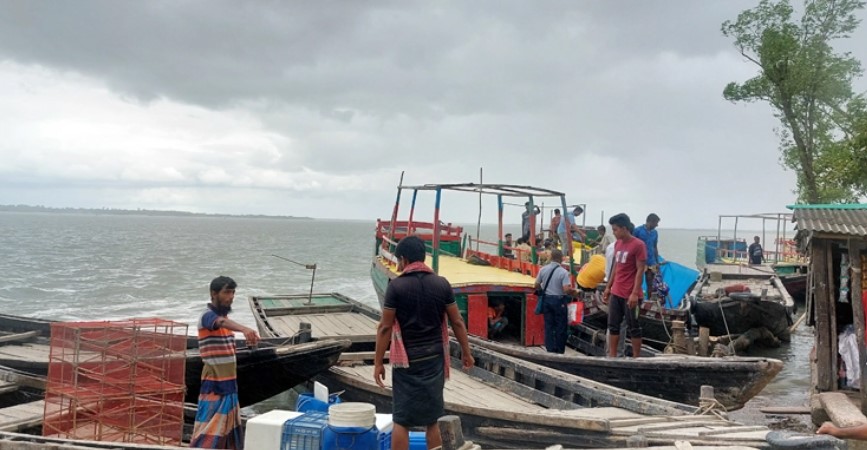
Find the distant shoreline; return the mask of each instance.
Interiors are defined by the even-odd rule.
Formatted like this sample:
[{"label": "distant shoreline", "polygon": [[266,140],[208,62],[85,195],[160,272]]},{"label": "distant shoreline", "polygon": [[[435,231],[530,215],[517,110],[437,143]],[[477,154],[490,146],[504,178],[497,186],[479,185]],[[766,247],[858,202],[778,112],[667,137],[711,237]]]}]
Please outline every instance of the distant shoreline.
[{"label": "distant shoreline", "polygon": [[315,220],[314,218],[308,217],[286,216],[251,214],[244,215],[238,214],[226,214],[196,213],[184,211],[138,209],[134,210],[107,208],[61,208],[40,206],[20,205],[0,205],[0,212],[16,212],[37,213],[60,214],[83,214],[106,215],[133,216],[187,217],[239,218],[268,219],[301,220]]}]

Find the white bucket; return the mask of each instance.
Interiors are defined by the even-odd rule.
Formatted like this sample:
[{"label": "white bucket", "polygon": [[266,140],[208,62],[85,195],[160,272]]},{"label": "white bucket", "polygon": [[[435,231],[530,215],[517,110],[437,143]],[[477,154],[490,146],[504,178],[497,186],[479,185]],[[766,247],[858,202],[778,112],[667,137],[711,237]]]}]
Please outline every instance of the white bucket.
[{"label": "white bucket", "polygon": [[375,406],[369,403],[355,402],[345,402],[331,405],[328,410],[328,425],[333,427],[360,428],[369,428],[374,426],[376,422]]}]

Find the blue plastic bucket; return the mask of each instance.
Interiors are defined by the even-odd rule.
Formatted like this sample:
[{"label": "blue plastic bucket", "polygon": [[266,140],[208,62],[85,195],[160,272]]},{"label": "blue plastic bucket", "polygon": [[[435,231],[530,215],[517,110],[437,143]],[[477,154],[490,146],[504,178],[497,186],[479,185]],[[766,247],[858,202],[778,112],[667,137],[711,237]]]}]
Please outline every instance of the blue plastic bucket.
[{"label": "blue plastic bucket", "polygon": [[313,411],[324,412],[328,412],[329,405],[338,404],[342,402],[340,398],[336,393],[329,396],[329,401],[327,404],[324,402],[314,398],[313,393],[302,393],[297,398],[295,407],[295,411],[304,413]]}]

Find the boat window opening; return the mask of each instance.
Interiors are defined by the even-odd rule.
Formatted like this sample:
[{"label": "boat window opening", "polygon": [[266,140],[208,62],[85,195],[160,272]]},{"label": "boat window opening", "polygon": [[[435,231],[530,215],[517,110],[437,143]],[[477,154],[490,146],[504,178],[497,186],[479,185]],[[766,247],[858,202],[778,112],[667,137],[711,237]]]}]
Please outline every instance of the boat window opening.
[{"label": "boat window opening", "polygon": [[522,343],[523,315],[524,306],[522,294],[488,294],[488,306],[491,307],[498,304],[503,304],[505,308],[503,315],[508,321],[508,325],[497,335],[492,340],[517,344]]}]

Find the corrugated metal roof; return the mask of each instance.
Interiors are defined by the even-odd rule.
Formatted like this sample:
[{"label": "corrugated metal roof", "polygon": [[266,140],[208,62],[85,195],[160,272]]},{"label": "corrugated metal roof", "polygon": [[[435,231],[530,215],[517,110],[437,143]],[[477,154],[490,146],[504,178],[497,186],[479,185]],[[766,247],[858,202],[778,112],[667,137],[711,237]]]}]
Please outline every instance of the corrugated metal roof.
[{"label": "corrugated metal roof", "polygon": [[840,205],[836,208],[831,205],[799,205],[793,209],[794,213],[793,221],[797,223],[797,230],[802,231],[822,232],[852,236],[867,236],[867,205],[854,204],[852,205]]},{"label": "corrugated metal roof", "polygon": [[859,209],[867,209],[867,204],[795,204],[791,205],[787,205],[787,208],[792,210],[799,209],[840,209],[844,210]]}]

